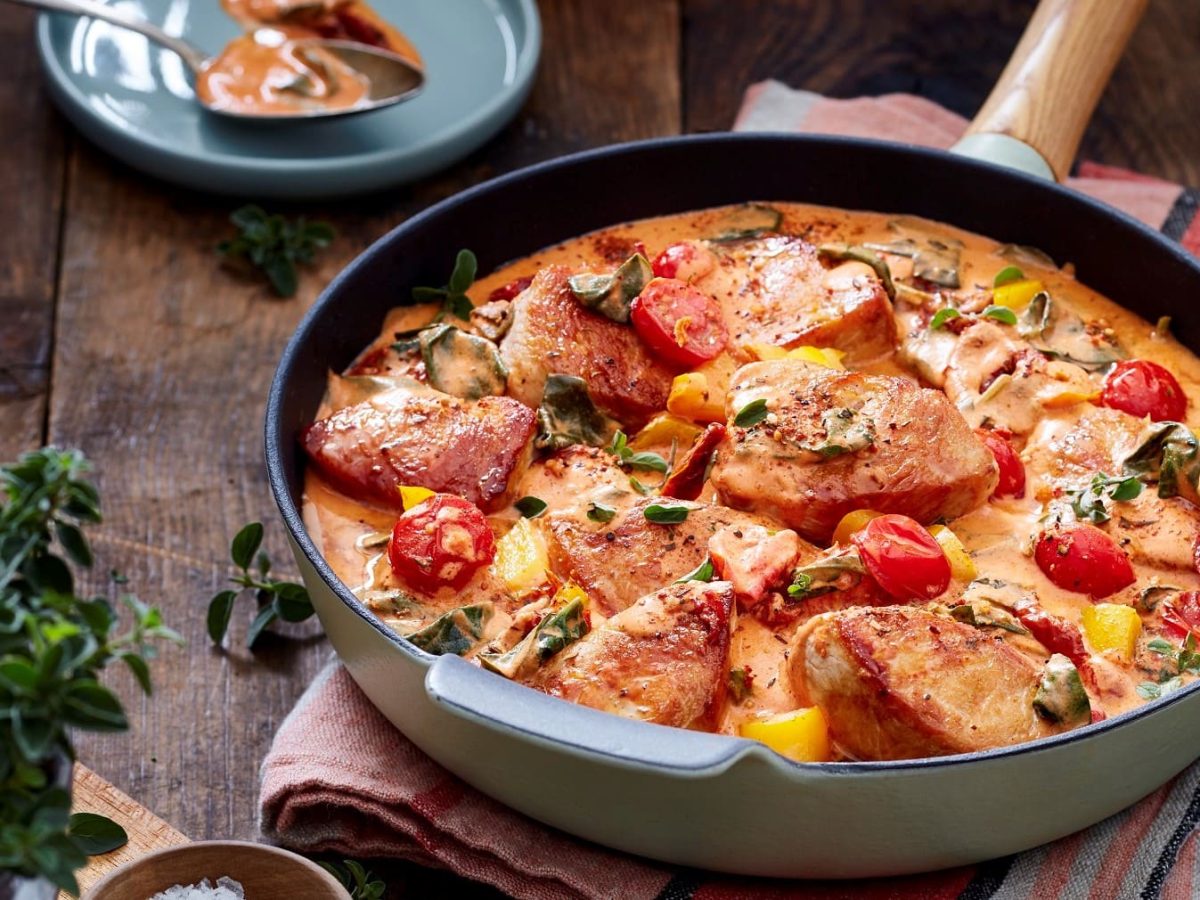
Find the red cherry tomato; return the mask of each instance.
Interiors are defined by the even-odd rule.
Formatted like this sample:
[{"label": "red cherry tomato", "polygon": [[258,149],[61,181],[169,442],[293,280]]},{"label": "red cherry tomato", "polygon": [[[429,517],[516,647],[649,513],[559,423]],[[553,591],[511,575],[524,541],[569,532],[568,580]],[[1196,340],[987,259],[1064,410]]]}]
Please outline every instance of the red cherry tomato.
[{"label": "red cherry tomato", "polygon": [[1059,653],[1067,656],[1081,671],[1088,661],[1088,655],[1079,628],[1062,618],[1049,613],[1031,601],[1018,602],[1014,609],[1018,619],[1029,630],[1033,637],[1052,653]]},{"label": "red cherry tomato", "polygon": [[689,282],[707,275],[715,266],[716,261],[711,251],[690,242],[679,242],[668,246],[652,261],[652,270],[655,277],[666,278],[675,278]]},{"label": "red cherry tomato", "polygon": [[1051,582],[1062,589],[1087,594],[1096,599],[1102,599],[1132,584],[1136,578],[1126,555],[1111,537],[1091,525],[1079,524],[1040,534],[1035,546],[1035,559],[1039,567]]},{"label": "red cherry tomato", "polygon": [[388,556],[393,572],[413,589],[428,595],[436,594],[442,587],[461,589],[479,569],[491,563],[495,556],[496,548],[494,535],[483,513],[472,503],[455,495],[437,494],[405,512],[396,523],[388,547]]},{"label": "red cherry tomato", "polygon": [[631,305],[631,319],[636,332],[647,347],[673,365],[683,368],[693,368],[719,355],[726,346],[728,335],[720,307],[713,298],[683,281],[666,278],[655,278],[648,283]]},{"label": "red cherry tomato", "polygon": [[1200,635],[1200,592],[1191,591],[1181,593],[1165,603],[1162,610],[1162,621],[1182,638],[1190,632]]},{"label": "red cherry tomato", "polygon": [[976,429],[976,434],[992,454],[999,469],[999,479],[996,487],[992,493],[992,497],[1005,497],[1024,498],[1026,478],[1024,467],[1012,444],[1001,433],[988,429]]},{"label": "red cherry tomato", "polygon": [[1147,360],[1128,360],[1118,362],[1112,371],[1106,376],[1099,401],[1100,405],[1124,411],[1140,418],[1148,416],[1155,421],[1171,420],[1180,421],[1186,416],[1187,398],[1176,378],[1165,368]]},{"label": "red cherry tomato", "polygon": [[904,515],[889,514],[874,518],[851,537],[869,574],[887,594],[898,600],[932,599],[945,592],[951,579],[950,565],[941,547],[929,532],[916,521]]},{"label": "red cherry tomato", "polygon": [[529,287],[532,281],[532,277],[523,277],[514,280],[495,289],[489,294],[488,299],[490,301],[512,300]]}]

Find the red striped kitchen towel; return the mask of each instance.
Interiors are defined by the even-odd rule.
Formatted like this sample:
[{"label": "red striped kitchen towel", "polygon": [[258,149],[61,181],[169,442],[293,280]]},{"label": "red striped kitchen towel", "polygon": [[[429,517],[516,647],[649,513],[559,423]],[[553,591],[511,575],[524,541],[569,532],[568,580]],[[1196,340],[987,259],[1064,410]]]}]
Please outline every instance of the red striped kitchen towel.
[{"label": "red striped kitchen towel", "polygon": [[[784,882],[734,878],[658,864],[583,842],[522,816],[472,789],[432,761],[391,726],[358,689],[344,669],[334,663],[317,678],[282,725],[262,766],[261,825],[267,839],[307,852],[329,851],[357,857],[397,858],[451,870],[464,877],[492,885],[512,896],[534,900],[624,898],[635,900],[735,900],[752,897],[806,900],[1045,900],[1052,898],[1154,898],[1186,900],[1200,893],[1197,852],[1200,817],[1200,766],[1194,766],[1134,807],[1083,832],[1010,858],[921,876],[853,882]],[[791,130],[886,138],[935,147],[949,147],[965,129],[966,121],[923,98],[903,95],[837,101],[768,81],[749,89],[735,127],[739,130]],[[1200,254],[1200,192],[1129,172],[1084,162],[1070,185],[1132,213]]]}]

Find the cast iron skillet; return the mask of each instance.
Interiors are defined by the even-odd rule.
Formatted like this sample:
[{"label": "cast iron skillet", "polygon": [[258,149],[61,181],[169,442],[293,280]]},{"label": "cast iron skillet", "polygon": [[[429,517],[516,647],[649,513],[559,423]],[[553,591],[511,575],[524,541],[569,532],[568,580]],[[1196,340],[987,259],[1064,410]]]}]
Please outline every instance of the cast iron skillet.
[{"label": "cast iron skillet", "polygon": [[[338,653],[371,700],[418,745],[468,782],[532,816],[600,843],[674,862],[759,875],[853,877],[932,869],[1006,854],[1061,836],[1118,811],[1166,781],[1193,760],[1200,745],[1200,684],[1103,723],[1033,743],[944,759],[881,763],[793,764],[751,742],[630,721],[558,701],[450,657],[431,658],[369,616],[321,558],[300,517],[304,462],[295,437],[313,418],[331,370],[342,370],[375,335],[384,316],[415,284],[440,283],[460,246],[473,248],[484,273],[541,247],[621,221],[754,200],[799,202],[926,216],[1006,241],[1038,246],[1061,263],[1075,262],[1079,280],[1151,320],[1170,314],[1176,336],[1200,351],[1200,266],[1176,245],[1129,217],[1036,176],[941,152],[863,140],[771,134],[682,137],[609,147],[534,166],[465,191],[406,221],[367,250],[331,283],[292,337],[277,371],[267,408],[266,453],[271,485],[320,616]],[[973,127],[975,145],[998,142],[1013,161],[1063,174],[1104,81],[1143,4],[1139,0],[1118,9],[1103,0],[1044,0],[997,90]],[[1073,136],[1049,135],[1012,97],[1045,98],[1067,89],[1083,105]],[[1088,50],[1090,62],[1071,62],[1071,46]],[[1038,153],[1016,139],[988,136],[1000,130],[1032,142]],[[1071,117],[1059,116],[1060,131],[1072,131]],[[1082,71],[1094,84],[1067,83]]]}]

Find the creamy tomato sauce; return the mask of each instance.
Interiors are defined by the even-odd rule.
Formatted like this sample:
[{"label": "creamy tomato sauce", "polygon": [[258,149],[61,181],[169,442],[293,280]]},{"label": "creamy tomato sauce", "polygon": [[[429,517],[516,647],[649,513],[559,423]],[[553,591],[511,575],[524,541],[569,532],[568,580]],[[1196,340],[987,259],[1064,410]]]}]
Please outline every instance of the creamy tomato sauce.
[{"label": "creamy tomato sauce", "polygon": [[289,115],[306,109],[343,110],[356,107],[370,99],[369,79],[329,51],[311,43],[319,38],[355,41],[390,50],[420,69],[423,61],[409,40],[359,0],[225,0],[222,7],[248,32],[230,43],[197,79],[197,94],[211,108],[258,115]]},{"label": "creamy tomato sauce", "polygon": [[[1094,720],[1121,713],[1190,681],[1194,673],[1175,655],[1187,630],[1188,592],[1200,589],[1192,553],[1200,518],[1185,496],[1161,497],[1153,474],[1141,477],[1139,494],[1121,500],[1113,496],[1152,421],[1101,405],[1107,377],[1118,360],[1151,360],[1170,371],[1188,398],[1199,396],[1200,361],[1168,334],[1076,281],[1070,267],[947,225],[880,214],[773,202],[782,219],[742,238],[711,240],[737,210],[708,210],[617,225],[537,252],[481,277],[467,292],[480,315],[461,330],[487,336],[491,319],[511,316],[510,297],[538,273],[559,266],[573,273],[608,273],[637,250],[652,257],[677,242],[692,242],[719,261],[714,270],[675,273],[719,304],[730,337],[726,353],[698,367],[718,405],[738,393],[748,363],[773,357],[752,334],[779,338],[774,347],[843,346],[845,369],[944,391],[968,428],[999,432],[1012,445],[1025,469],[1024,496],[992,497],[953,517],[925,516],[923,525],[942,520],[969,556],[939,595],[899,600],[868,592],[866,606],[910,605],[961,624],[970,611],[981,641],[1015,651],[1013,672],[1038,669],[1068,644],[1024,623],[1031,603],[1081,643],[1075,660]],[[607,598],[606,580],[653,583],[686,548],[670,537],[647,551],[625,532],[627,511],[658,497],[666,473],[625,465],[602,447],[602,468],[576,477],[592,461],[537,451],[513,471],[507,490],[486,513],[497,539],[518,526],[550,544],[519,591],[496,565],[481,570],[461,593],[447,592],[432,602],[410,590],[388,561],[387,542],[402,508],[366,499],[344,480],[332,483],[310,436],[305,523],[336,573],[379,617],[406,636],[428,626],[459,603],[493,604],[494,610],[465,654],[469,659],[510,649],[553,609],[563,585],[579,577]],[[747,724],[816,705],[826,710],[833,757],[864,758],[851,729],[864,727],[836,704],[811,667],[807,686],[793,659],[815,625],[863,605],[863,593],[788,593],[786,576],[755,596],[738,594],[720,686],[704,716],[672,723],[737,735]],[[436,395],[425,364],[438,358],[395,349],[440,315],[439,305],[398,308],[346,377],[334,376],[320,418],[381,398]],[[1134,580],[1101,598],[1054,583],[1034,557],[1041,534],[1083,526],[1103,532],[1128,560]],[[896,286],[886,325],[866,321],[849,343],[837,331],[855,311],[811,328],[829,292],[880,290],[874,268],[855,255],[821,259],[825,270],[786,268],[787,257],[810,245],[870,247]],[[688,521],[756,488],[754,466],[737,468],[717,449],[724,491],[705,480]],[[678,430],[656,433],[623,426],[632,446],[679,466],[685,450]],[[995,312],[1003,293],[996,276],[1013,266],[1007,284],[1032,283],[1054,305],[1042,322],[1027,301]],[[512,354],[528,337],[519,317],[498,343],[507,367],[507,393],[520,398],[529,378]],[[593,636],[622,611],[592,597],[584,600]],[[793,538],[823,559],[843,546],[793,521],[805,538]],[[627,714],[538,675],[522,679],[560,696]],[[773,520],[764,502],[736,503],[748,514],[764,517],[759,546],[788,523]],[[440,385],[468,397],[472,379],[457,371],[434,375]],[[716,574],[732,578],[771,569],[766,555]],[[951,467],[946,450],[930,441],[923,472]],[[1080,726],[1042,712],[1032,736]],[[1136,611],[1114,614],[1121,628],[1089,625],[1090,609]],[[883,756],[963,749],[938,733],[927,751],[881,750]],[[523,497],[541,500],[547,512],[527,520],[513,503]],[[881,441],[875,421],[874,447],[851,444],[851,453],[869,458]],[[853,347],[871,347],[881,327],[882,352],[865,355]],[[615,572],[604,573],[606,540],[613,548]],[[1085,490],[1100,473],[1109,478],[1090,499]],[[1194,428],[1198,413],[1190,402],[1182,421]],[[821,476],[820,460],[794,478]],[[726,436],[740,434],[730,407]],[[891,687],[898,697],[907,688],[898,675]],[[597,380],[588,387],[599,406]]]}]

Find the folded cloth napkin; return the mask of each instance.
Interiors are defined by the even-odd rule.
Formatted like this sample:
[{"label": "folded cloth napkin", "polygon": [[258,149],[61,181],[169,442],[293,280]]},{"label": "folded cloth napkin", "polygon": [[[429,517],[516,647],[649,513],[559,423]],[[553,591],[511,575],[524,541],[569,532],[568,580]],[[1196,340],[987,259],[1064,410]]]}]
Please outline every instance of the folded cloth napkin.
[{"label": "folded cloth napkin", "polygon": [[[489,884],[515,897],[536,900],[619,898],[631,900],[731,900],[754,897],[806,900],[952,900],[1076,898],[1158,898],[1184,900],[1200,893],[1197,852],[1200,817],[1200,765],[1193,767],[1130,809],[1080,833],[1011,858],[920,876],[852,882],[787,882],[741,879],[682,869],[622,854],[570,837],[504,807],[449,774],[395,730],[370,703],[341,666],[333,663],[317,678],[282,725],[262,766],[261,827],[267,839],[307,852],[329,851],[357,857],[397,858],[451,870],[464,877]],[[965,129],[966,121],[923,98],[902,95],[836,101],[769,81],[749,89],[735,127],[739,130],[789,130],[877,137],[942,148],[949,147]],[[1084,162],[1070,185],[1135,215],[1200,254],[1200,192],[1125,171]]]}]

